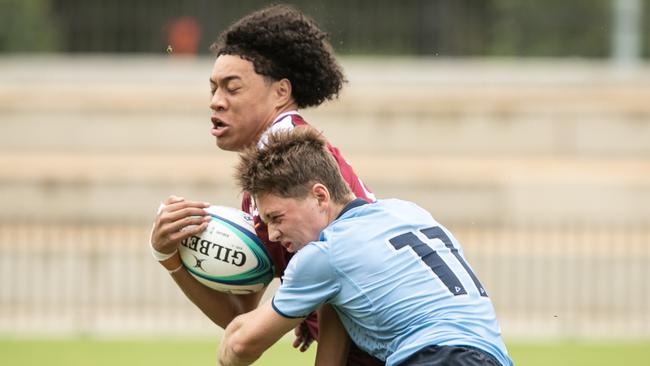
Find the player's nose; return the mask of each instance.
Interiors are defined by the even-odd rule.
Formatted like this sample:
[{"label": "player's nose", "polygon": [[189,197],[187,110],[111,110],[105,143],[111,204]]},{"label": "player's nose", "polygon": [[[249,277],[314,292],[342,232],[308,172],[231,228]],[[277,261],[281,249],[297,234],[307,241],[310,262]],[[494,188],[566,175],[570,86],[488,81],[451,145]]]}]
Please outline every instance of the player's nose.
[{"label": "player's nose", "polygon": [[281,232],[273,225],[269,225],[268,227],[269,239],[272,241],[276,242],[280,240],[281,236]]},{"label": "player's nose", "polygon": [[223,111],[226,109],[227,105],[227,101],[222,92],[218,89],[217,89],[211,97],[210,102],[210,108],[215,111]]}]

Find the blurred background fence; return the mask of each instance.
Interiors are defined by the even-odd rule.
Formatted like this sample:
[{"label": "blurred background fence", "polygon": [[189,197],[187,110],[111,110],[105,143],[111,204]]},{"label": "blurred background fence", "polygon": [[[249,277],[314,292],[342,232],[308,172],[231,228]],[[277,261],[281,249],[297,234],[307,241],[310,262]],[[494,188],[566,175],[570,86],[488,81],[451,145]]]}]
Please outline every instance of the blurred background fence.
[{"label": "blurred background fence", "polygon": [[[330,32],[349,81],[339,100],[303,113],[335,143],[378,196],[411,199],[431,211],[463,243],[467,256],[491,294],[506,337],[650,337],[650,75],[647,1],[450,1],[369,1],[295,2]],[[207,77],[213,61],[206,48],[227,23],[265,2],[189,1],[0,1],[0,241],[0,334],[194,334],[216,330],[186,299],[148,253],[148,235],[157,203],[171,193],[237,207],[239,197],[231,178],[235,156],[217,149],[210,134]],[[168,44],[175,50],[170,56],[164,52]]]},{"label": "blurred background fence", "polygon": [[[326,2],[311,0],[287,1],[297,6],[316,19],[329,33],[337,51],[344,54],[462,56],[592,57],[608,57],[620,47],[636,47],[638,55],[647,58],[650,54],[650,39],[645,36],[650,32],[648,0],[551,0],[543,2],[528,0],[331,0]],[[241,16],[271,2],[260,0],[247,0],[235,4],[228,0],[135,0],[0,0],[0,51],[32,51],[126,53],[161,53],[173,39],[179,42],[175,45],[187,52],[208,53],[208,47],[225,26]]]}]

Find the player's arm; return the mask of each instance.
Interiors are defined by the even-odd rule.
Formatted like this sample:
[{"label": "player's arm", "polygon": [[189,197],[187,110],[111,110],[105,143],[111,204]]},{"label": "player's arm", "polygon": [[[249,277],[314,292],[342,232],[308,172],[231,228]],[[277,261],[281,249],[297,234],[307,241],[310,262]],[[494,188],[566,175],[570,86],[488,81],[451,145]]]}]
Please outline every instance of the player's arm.
[{"label": "player's arm", "polygon": [[[171,274],[173,279],[189,300],[193,302],[202,312],[216,324],[225,329],[232,320],[237,316],[252,310],[257,307],[265,290],[245,295],[235,295],[229,294],[212,289],[200,283],[185,269],[181,269]],[[178,264],[163,264],[167,268],[177,268],[182,265],[179,253],[169,260]]]},{"label": "player's arm", "polygon": [[218,365],[223,366],[230,366],[249,365],[259,358],[265,351],[285,334],[299,324],[305,318],[290,318],[282,316],[274,309],[269,300],[251,312],[236,317],[228,326],[225,331],[224,337],[220,345],[218,357]]},{"label": "player's arm", "polygon": [[183,292],[194,304],[216,324],[224,328],[238,315],[249,311],[257,307],[261,298],[263,291],[247,295],[232,295],[216,291],[205,286],[200,283],[183,268],[180,257],[177,251],[181,241],[193,235],[200,234],[207,226],[210,218],[205,210],[210,204],[201,202],[187,201],[179,197],[172,196],[164,201],[156,217],[151,235],[151,244],[154,250],[161,254],[174,254],[159,262],[170,272],[172,277]]},{"label": "player's arm", "polygon": [[318,313],[319,331],[319,337],[315,362],[315,366],[340,366],[346,364],[350,344],[350,340],[346,331],[339,319],[337,314],[331,305],[325,304],[320,308]]}]

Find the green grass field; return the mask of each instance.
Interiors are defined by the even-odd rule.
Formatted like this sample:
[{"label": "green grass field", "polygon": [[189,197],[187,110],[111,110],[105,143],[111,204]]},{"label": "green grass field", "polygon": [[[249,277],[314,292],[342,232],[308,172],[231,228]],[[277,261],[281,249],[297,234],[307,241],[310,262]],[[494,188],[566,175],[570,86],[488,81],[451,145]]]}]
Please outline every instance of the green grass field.
[{"label": "green grass field", "polygon": [[[41,340],[0,338],[0,364],[4,366],[34,366],[38,365],[59,366],[105,366],[128,365],[177,366],[182,365],[215,365],[216,342],[203,339],[119,340],[79,339]],[[634,342],[601,342],[527,343],[507,342],[509,350],[516,365],[530,366],[545,365],[563,366],[636,365],[650,365],[650,340]],[[314,348],[303,354],[293,350],[288,343],[282,341],[271,349],[254,365],[276,366],[311,365],[315,354]]]}]

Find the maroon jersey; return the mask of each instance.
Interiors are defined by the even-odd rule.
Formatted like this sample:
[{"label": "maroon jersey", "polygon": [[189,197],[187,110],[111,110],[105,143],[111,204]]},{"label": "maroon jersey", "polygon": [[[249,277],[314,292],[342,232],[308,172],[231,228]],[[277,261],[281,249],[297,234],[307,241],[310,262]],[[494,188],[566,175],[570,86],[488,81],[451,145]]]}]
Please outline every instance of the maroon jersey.
[{"label": "maroon jersey", "polygon": [[[278,243],[269,241],[267,226],[262,222],[249,194],[244,192],[242,203],[242,210],[252,215],[254,220],[257,235],[264,244],[274,264],[275,270],[275,277],[281,277],[292,255]],[[370,202],[375,200],[374,196],[357,176],[352,168],[342,156],[337,148],[328,143],[327,147],[337,162],[342,176],[356,196]],[[279,116],[269,130],[269,132],[284,129],[289,129],[301,126],[309,126],[297,112],[289,112]],[[261,141],[266,140],[263,135]]]},{"label": "maroon jersey", "polygon": [[[263,243],[273,262],[275,270],[275,277],[282,277],[287,265],[293,254],[286,251],[287,250],[278,243],[270,241],[268,237],[268,230],[266,224],[260,219],[259,214],[250,195],[245,191],[242,200],[242,210],[252,215],[254,222],[256,233]],[[364,184],[357,176],[353,169],[343,157],[337,148],[328,143],[327,147],[338,164],[342,176],[356,196],[370,202],[376,201],[374,195],[366,188]],[[268,133],[279,130],[295,128],[301,126],[309,126],[297,112],[288,112],[278,116],[272,126],[260,139],[260,146],[264,142]],[[347,365],[352,366],[366,366],[383,365],[383,363],[360,350],[356,345],[352,344],[348,356]],[[307,326],[309,332],[314,339],[318,339],[318,322],[316,317],[316,313],[312,313],[305,319],[303,326]]]}]

